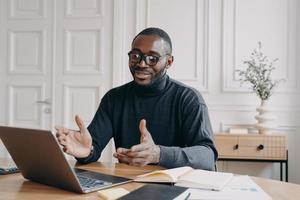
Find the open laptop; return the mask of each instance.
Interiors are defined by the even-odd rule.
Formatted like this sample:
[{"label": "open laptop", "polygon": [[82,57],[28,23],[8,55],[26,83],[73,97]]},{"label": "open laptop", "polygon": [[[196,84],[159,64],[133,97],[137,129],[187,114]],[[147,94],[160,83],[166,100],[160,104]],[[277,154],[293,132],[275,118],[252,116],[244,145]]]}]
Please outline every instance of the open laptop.
[{"label": "open laptop", "polygon": [[0,126],[0,137],[17,166],[21,172],[24,178],[37,182],[48,185],[80,193],[86,193],[113,186],[126,183],[132,181],[132,180],[126,178],[109,175],[75,168],[71,168],[64,155],[64,153],[61,149],[54,135],[50,131],[44,130],[28,129],[22,128],[6,127]]}]

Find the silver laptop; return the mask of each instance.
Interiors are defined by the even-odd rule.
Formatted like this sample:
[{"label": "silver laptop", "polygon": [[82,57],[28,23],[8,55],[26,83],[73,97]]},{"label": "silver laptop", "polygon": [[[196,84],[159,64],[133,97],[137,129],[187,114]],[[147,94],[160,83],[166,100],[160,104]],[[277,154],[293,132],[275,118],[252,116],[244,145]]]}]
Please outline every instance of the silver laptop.
[{"label": "silver laptop", "polygon": [[29,129],[9,127],[4,127],[0,126],[0,137],[17,166],[21,172],[24,178],[37,182],[48,185],[80,193],[86,193],[113,186],[126,183],[132,181],[132,180],[126,178],[103,174],[101,173],[84,170],[76,168],[71,168],[64,155],[64,153],[61,149],[54,135],[50,131],[44,130]]}]

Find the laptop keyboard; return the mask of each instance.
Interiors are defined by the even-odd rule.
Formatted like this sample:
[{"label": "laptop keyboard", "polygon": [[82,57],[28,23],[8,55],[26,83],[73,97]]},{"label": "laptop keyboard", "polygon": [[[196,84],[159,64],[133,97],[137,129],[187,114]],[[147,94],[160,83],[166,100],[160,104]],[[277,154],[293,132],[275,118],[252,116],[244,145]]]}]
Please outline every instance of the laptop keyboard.
[{"label": "laptop keyboard", "polygon": [[108,185],[112,184],[112,183],[96,179],[85,177],[86,176],[77,175],[77,177],[80,183],[83,188],[94,188]]},{"label": "laptop keyboard", "polygon": [[3,168],[0,167],[0,175],[3,175],[15,173],[19,172],[19,169],[17,167],[13,167]]}]

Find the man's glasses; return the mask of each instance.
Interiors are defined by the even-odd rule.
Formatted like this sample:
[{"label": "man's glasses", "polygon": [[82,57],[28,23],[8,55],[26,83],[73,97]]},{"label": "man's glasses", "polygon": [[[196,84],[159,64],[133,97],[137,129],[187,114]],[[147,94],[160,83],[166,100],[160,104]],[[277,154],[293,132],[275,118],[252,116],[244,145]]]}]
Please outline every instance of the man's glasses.
[{"label": "man's glasses", "polygon": [[146,55],[140,52],[135,51],[131,51],[128,53],[129,59],[129,61],[135,64],[137,64],[141,62],[143,59],[147,65],[151,66],[155,66],[161,58],[169,54],[166,54],[162,56],[150,55]]}]

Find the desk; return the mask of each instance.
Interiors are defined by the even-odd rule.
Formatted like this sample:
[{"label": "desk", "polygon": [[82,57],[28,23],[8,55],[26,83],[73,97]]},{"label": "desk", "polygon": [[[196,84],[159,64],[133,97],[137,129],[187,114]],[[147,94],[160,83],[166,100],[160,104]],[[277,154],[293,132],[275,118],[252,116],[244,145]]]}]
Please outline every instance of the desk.
[{"label": "desk", "polygon": [[[44,185],[26,180],[19,173],[8,175],[0,176],[0,199],[11,200],[11,199],[34,200],[48,200],[53,199],[58,200],[62,199],[73,200],[99,200],[97,193],[83,194],[79,194]],[[275,200],[294,199],[300,199],[300,185],[271,180],[260,178],[253,177],[253,180],[266,192]],[[113,175],[121,176],[129,178],[133,178],[137,175],[159,169],[161,168],[157,166],[152,166],[138,167],[130,166],[123,164],[115,164],[95,162],[87,165],[81,166],[79,168],[91,170]],[[142,186],[142,183],[136,183],[132,182],[118,187],[122,187],[130,191],[132,191]],[[8,162],[7,159],[0,159],[0,165],[3,166]]]}]

